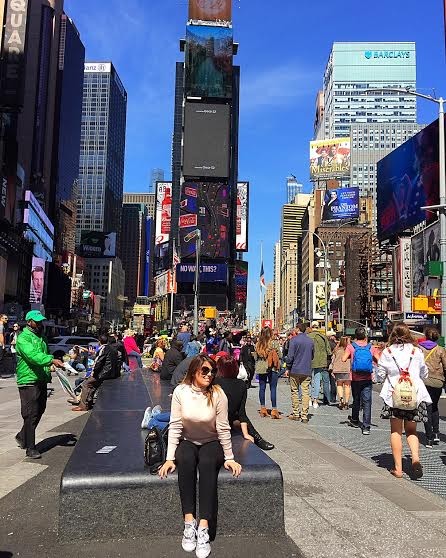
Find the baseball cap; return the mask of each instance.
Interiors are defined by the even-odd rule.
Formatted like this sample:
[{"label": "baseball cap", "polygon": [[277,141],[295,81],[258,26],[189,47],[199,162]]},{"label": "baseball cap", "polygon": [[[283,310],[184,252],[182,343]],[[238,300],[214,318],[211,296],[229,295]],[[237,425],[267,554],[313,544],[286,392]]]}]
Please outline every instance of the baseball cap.
[{"label": "baseball cap", "polygon": [[318,321],[315,321],[311,322],[311,327],[313,328],[317,328],[319,327],[319,323]]},{"label": "baseball cap", "polygon": [[46,317],[42,315],[41,311],[35,310],[31,310],[26,314],[25,319],[27,321],[32,320],[36,322],[38,322],[46,320]]}]

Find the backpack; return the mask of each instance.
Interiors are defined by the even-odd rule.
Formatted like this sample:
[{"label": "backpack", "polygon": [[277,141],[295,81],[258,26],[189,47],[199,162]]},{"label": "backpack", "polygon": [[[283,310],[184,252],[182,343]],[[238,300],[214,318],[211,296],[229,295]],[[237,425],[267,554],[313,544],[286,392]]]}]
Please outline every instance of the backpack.
[{"label": "backpack", "polygon": [[370,343],[365,346],[360,346],[356,343],[353,342],[352,345],[355,350],[352,363],[352,371],[356,372],[371,373],[373,372],[373,361],[371,351],[371,345]]},{"label": "backpack", "polygon": [[267,361],[268,368],[272,369],[277,370],[280,368],[280,363],[278,355],[276,350],[273,348],[268,352]]},{"label": "backpack", "polygon": [[409,363],[406,369],[401,369],[389,347],[388,350],[398,368],[400,375],[394,388],[392,396],[392,408],[403,410],[412,411],[417,408],[417,393],[416,388],[410,377],[409,370],[415,351],[413,347]]},{"label": "backpack", "polygon": [[163,429],[160,429],[154,426],[155,427],[150,428],[145,440],[144,453],[144,459],[146,464],[149,468],[150,474],[156,474],[166,460],[168,439],[168,432],[169,426],[167,426]]}]

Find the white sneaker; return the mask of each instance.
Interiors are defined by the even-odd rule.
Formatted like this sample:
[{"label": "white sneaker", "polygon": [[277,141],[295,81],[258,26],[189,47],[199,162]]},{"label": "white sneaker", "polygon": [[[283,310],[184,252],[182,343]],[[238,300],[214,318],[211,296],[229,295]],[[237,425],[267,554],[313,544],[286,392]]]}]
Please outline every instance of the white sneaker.
[{"label": "white sneaker", "polygon": [[210,547],[208,528],[199,528],[198,531],[196,549],[196,554],[197,558],[206,558],[210,555],[211,551],[211,545]]},{"label": "white sneaker", "polygon": [[142,421],[141,426],[142,429],[146,429],[148,428],[148,424],[151,418],[152,414],[152,409],[151,407],[147,407],[145,411],[144,416]]},{"label": "white sneaker", "polygon": [[320,406],[319,405],[317,401],[314,401],[313,404],[313,408],[316,409]]},{"label": "white sneaker", "polygon": [[185,522],[185,524],[182,541],[182,547],[184,551],[188,552],[192,552],[196,549],[197,543],[197,524],[195,520],[192,522]]},{"label": "white sneaker", "polygon": [[309,408],[312,408],[313,406],[313,402],[311,399],[309,403]]}]

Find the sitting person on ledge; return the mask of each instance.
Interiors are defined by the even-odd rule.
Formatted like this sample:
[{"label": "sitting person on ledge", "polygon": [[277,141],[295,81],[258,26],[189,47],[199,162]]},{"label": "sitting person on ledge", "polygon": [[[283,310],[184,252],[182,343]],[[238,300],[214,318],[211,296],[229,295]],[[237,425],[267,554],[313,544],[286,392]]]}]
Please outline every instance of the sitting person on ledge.
[{"label": "sitting person on ledge", "polygon": [[120,377],[120,364],[118,356],[118,351],[114,345],[109,344],[109,339],[107,335],[101,335],[99,338],[99,350],[95,360],[91,376],[83,382],[79,405],[71,409],[74,411],[86,411],[91,409],[94,395],[97,390],[105,380],[114,379]]}]

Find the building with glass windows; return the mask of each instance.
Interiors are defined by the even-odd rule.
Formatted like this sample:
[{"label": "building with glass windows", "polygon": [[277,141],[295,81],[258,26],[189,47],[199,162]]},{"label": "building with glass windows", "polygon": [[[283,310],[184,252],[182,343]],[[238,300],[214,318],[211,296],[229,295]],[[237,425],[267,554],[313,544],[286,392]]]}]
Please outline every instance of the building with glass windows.
[{"label": "building with glass windows", "polygon": [[416,88],[416,48],[414,42],[365,42],[345,43],[337,42],[333,45],[324,74],[323,91],[324,104],[322,129],[325,133],[325,138],[346,137],[350,136],[350,124],[369,124],[389,122],[394,123],[417,123],[417,106],[415,97],[403,93],[378,91],[369,93],[366,89]]},{"label": "building with glass windows", "polygon": [[117,232],[118,237],[118,246],[121,227],[124,170],[127,94],[115,69],[111,62],[90,62],[84,64],[84,75],[80,157],[77,210],[76,244],[79,244],[81,231]]}]

